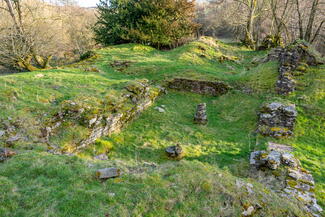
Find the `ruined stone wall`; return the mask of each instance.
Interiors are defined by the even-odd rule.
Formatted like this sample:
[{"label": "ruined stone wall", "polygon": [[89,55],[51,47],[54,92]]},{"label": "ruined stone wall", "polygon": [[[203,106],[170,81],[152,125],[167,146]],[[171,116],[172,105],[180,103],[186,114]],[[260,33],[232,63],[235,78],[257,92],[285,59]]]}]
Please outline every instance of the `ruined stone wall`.
[{"label": "ruined stone wall", "polygon": [[[72,109],[66,108],[60,112],[51,127],[47,127],[45,131],[46,139],[50,147],[52,147],[51,152],[75,152],[88,146],[96,141],[99,137],[107,136],[120,131],[123,127],[151,105],[152,105],[160,93],[160,89],[158,88],[149,86],[148,81],[132,81],[125,88],[126,92],[117,103],[112,103],[107,110],[103,110],[95,113],[90,111],[86,108]],[[52,137],[55,137],[60,130],[61,125],[64,121],[68,121],[74,125],[82,125],[87,129],[87,133],[75,144],[67,150],[52,142]]]},{"label": "ruined stone wall", "polygon": [[264,104],[260,110],[258,128],[258,132],[265,136],[270,136],[276,138],[283,138],[292,136],[296,119],[298,113],[297,112],[294,104],[286,104],[278,102],[274,102],[270,103]]},{"label": "ruined stone wall", "polygon": [[33,125],[31,134],[26,133],[27,129],[22,123],[15,122],[8,120],[0,123],[0,145],[12,147],[16,145],[30,143],[43,145],[47,145],[51,153],[70,153],[78,151],[86,147],[101,137],[120,131],[125,125],[131,121],[152,104],[161,92],[161,89],[149,85],[148,80],[139,80],[127,83],[126,87],[121,91],[117,92],[117,96],[107,96],[95,103],[90,101],[85,102],[81,101],[66,100],[61,103],[59,111],[54,115],[49,117],[43,122],[39,121],[34,127]]},{"label": "ruined stone wall", "polygon": [[200,94],[207,95],[217,96],[225,94],[231,89],[230,86],[223,82],[204,81],[198,80],[194,80],[181,78],[177,78],[170,81],[168,83],[168,87],[172,89],[183,91],[187,91]]},{"label": "ruined stone wall", "polygon": [[252,152],[250,158],[251,171],[250,174],[251,177],[267,186],[267,187],[281,196],[286,198],[295,200],[302,205],[301,208],[308,212],[313,216],[321,216],[323,210],[317,203],[315,192],[315,183],[312,174],[301,166],[300,161],[292,155],[293,148],[289,146],[280,144],[270,143],[269,142],[267,150],[257,151]]}]

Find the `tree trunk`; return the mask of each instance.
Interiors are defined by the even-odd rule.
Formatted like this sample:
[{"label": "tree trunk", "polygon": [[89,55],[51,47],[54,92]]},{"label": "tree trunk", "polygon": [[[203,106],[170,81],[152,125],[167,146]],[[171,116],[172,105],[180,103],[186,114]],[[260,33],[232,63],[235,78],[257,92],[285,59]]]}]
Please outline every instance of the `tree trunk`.
[{"label": "tree trunk", "polygon": [[255,48],[255,43],[253,35],[254,30],[254,26],[255,14],[257,4],[257,0],[251,0],[249,3],[249,13],[247,21],[246,30],[245,41],[249,47],[250,46],[251,48]]},{"label": "tree trunk", "polygon": [[296,2],[297,11],[298,15],[298,19],[299,31],[299,38],[303,40],[304,38],[303,23],[300,10],[300,5],[299,0],[294,1]]},{"label": "tree trunk", "polygon": [[306,32],[304,38],[306,41],[311,42],[312,32],[313,27],[316,14],[317,10],[318,10],[319,0],[314,0],[312,6],[309,18],[308,23],[306,30]]},{"label": "tree trunk", "polygon": [[14,8],[12,4],[11,0],[4,0],[7,6],[8,10],[9,13],[14,23],[15,28],[17,29],[19,33],[23,33],[23,29],[22,29],[21,25],[18,24],[21,22],[21,19],[18,20],[20,20],[18,23],[17,18],[14,12]]}]

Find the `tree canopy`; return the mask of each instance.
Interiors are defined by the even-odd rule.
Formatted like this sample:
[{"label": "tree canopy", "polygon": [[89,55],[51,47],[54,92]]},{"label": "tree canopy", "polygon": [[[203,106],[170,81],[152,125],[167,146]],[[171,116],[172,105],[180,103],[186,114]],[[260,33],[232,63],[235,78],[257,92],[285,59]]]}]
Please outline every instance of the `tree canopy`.
[{"label": "tree canopy", "polygon": [[195,11],[195,0],[109,0],[101,0],[98,6],[99,14],[98,21],[94,28],[96,36],[96,41],[105,45],[118,44],[131,42],[147,44],[158,48],[173,47],[182,43],[185,39],[193,34],[197,26],[194,21]]}]

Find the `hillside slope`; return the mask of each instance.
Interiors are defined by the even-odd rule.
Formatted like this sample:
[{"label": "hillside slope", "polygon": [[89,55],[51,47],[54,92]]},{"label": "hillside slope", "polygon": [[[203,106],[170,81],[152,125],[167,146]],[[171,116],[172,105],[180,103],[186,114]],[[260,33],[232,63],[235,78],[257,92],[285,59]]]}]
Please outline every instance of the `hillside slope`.
[{"label": "hillside slope", "polygon": [[[15,129],[10,138],[20,135],[24,137],[9,143],[0,136],[0,145],[9,146],[19,154],[1,164],[0,183],[1,187],[0,210],[6,216],[37,216],[45,213],[49,216],[238,216],[251,206],[255,206],[255,216],[307,216],[299,207],[299,202],[286,200],[271,192],[263,185],[248,177],[250,152],[273,141],[294,146],[294,156],[300,159],[304,167],[313,173],[316,183],[316,194],[321,207],[325,204],[324,144],[325,138],[325,66],[309,67],[305,73],[297,77],[297,91],[287,97],[279,96],[274,89],[278,76],[278,65],[276,61],[265,62],[259,61],[267,53],[253,51],[233,43],[226,43],[205,38],[170,51],[159,51],[143,45],[131,44],[108,47],[97,51],[97,55],[89,59],[67,67],[45,71],[0,76],[0,132],[12,125]],[[49,144],[39,139],[40,129],[46,127],[63,108],[66,102],[72,102],[84,108],[91,107],[91,116],[107,110],[105,105],[119,105],[121,96],[129,93],[124,89],[134,82],[148,80],[151,86],[163,87],[175,77],[224,82],[233,87],[228,93],[220,96],[206,96],[188,92],[171,90],[158,98],[154,105],[145,111],[120,133],[113,133],[74,153],[75,157],[47,154]],[[261,136],[256,133],[258,118],[257,114],[262,104],[274,100],[285,100],[296,104],[299,115],[293,137],[279,140]],[[50,140],[68,152],[90,131],[87,126],[74,119],[64,123],[57,136]],[[120,178],[100,182],[94,176],[96,169],[111,166],[119,167],[124,173]],[[192,123],[196,108],[198,103],[207,103],[208,124],[203,126]],[[184,148],[185,156],[181,161],[175,161],[167,158],[164,149],[177,143]],[[93,158],[103,153],[109,160],[101,161]]]}]

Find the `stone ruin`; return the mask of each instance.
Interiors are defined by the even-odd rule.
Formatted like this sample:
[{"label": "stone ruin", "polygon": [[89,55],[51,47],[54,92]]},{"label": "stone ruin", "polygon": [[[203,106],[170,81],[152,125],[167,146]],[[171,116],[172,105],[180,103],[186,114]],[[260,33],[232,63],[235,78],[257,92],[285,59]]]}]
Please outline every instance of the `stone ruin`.
[{"label": "stone ruin", "polygon": [[295,90],[296,82],[293,78],[293,71],[298,67],[300,60],[300,55],[298,51],[299,50],[292,50],[292,51],[284,49],[279,55],[280,66],[279,67],[279,78],[276,84],[276,89],[279,94],[283,95],[287,95]]},{"label": "stone ruin", "polygon": [[176,78],[171,81],[168,82],[168,88],[183,91],[187,91],[200,94],[207,95],[217,96],[225,94],[232,88],[227,84],[223,82],[204,81],[200,80],[194,80],[182,78]]},{"label": "stone ruin", "polygon": [[303,208],[314,216],[319,217],[323,210],[317,203],[314,191],[315,189],[315,183],[313,177],[310,172],[303,168],[302,167],[300,162],[291,152],[294,150],[290,146],[272,143],[268,143],[268,150],[258,151],[251,152],[250,161],[251,168],[250,175],[251,177],[264,184],[273,191],[284,197],[291,199],[295,199],[303,204]]},{"label": "stone ruin", "polygon": [[194,117],[194,121],[197,125],[198,124],[204,125],[208,123],[206,108],[206,103],[202,103],[197,106],[197,110],[195,115]]},{"label": "stone ruin", "polygon": [[[160,93],[160,89],[149,85],[148,81],[144,80],[129,82],[125,89],[125,94],[122,95],[117,102],[110,102],[106,109],[93,111],[94,108],[70,101],[65,102],[62,106],[61,111],[56,114],[49,126],[42,128],[42,137],[49,146],[49,152],[57,154],[77,152],[82,149],[95,142],[98,138],[118,132],[128,123],[132,120],[148,107],[151,106]],[[71,123],[72,127],[78,125],[84,127],[88,133],[84,134],[82,139],[67,151],[64,147],[60,147],[56,144],[52,143],[51,138],[59,135],[60,130],[64,129],[64,123]]]},{"label": "stone ruin", "polygon": [[285,104],[278,102],[271,102],[273,103],[266,104],[262,106],[259,116],[258,132],[265,136],[270,136],[276,138],[283,138],[292,136],[294,127],[296,121],[297,113],[295,105],[291,104]]},{"label": "stone ruin", "polygon": [[324,63],[324,61],[317,52],[312,49],[308,43],[301,41],[296,41],[290,45],[285,48],[278,48],[272,49],[266,58],[261,62],[265,62],[278,60],[280,64],[279,69],[279,76],[278,80],[276,84],[276,88],[277,92],[281,95],[287,95],[295,91],[296,86],[296,82],[294,78],[295,76],[303,74],[307,69],[308,66],[316,66]]}]

